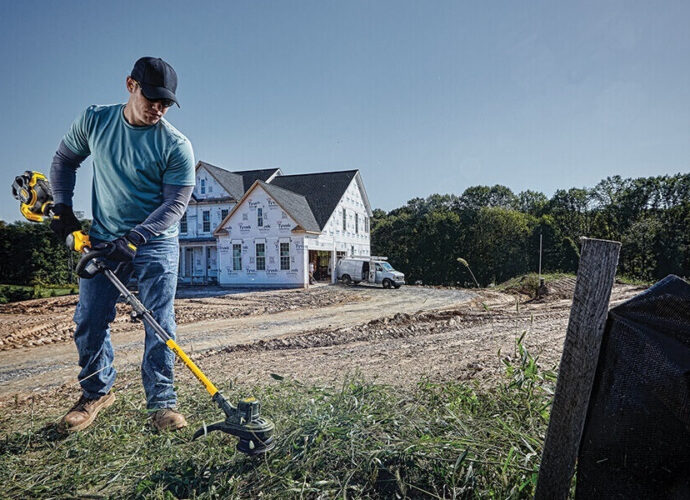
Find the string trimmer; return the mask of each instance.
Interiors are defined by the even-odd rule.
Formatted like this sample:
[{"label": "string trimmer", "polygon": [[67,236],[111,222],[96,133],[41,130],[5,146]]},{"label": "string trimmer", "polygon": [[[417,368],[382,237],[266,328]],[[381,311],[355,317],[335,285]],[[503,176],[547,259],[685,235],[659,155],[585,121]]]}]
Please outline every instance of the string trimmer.
[{"label": "string trimmer", "polygon": [[[75,270],[81,278],[88,279],[102,272],[116,288],[132,308],[131,315],[133,319],[142,321],[152,328],[161,341],[165,343],[182,361],[205,387],[212,399],[225,414],[225,420],[201,428],[194,433],[193,440],[212,431],[220,431],[238,437],[237,449],[246,454],[255,455],[267,452],[274,447],[274,424],[260,415],[260,403],[253,397],[241,399],[236,407],[231,405],[214,385],[160,325],[146,308],[126,287],[117,277],[117,271],[110,270],[103,261],[111,249],[108,245],[92,251],[88,235],[79,229],[67,237],[66,244],[70,249],[83,254]],[[26,171],[23,175],[16,177],[12,187],[12,195],[20,201],[20,209],[23,216],[30,221],[38,222],[54,217],[52,192],[49,181],[39,172]]]}]

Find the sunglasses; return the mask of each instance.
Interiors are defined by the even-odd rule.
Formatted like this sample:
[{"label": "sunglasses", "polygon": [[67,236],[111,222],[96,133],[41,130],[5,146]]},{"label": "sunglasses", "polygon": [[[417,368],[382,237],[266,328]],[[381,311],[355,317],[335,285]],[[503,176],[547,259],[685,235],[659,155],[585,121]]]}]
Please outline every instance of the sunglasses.
[{"label": "sunglasses", "polygon": [[151,99],[146,96],[143,91],[143,89],[140,83],[136,81],[135,82],[137,85],[141,90],[142,94],[146,100],[152,103],[157,103],[161,104],[164,108],[168,108],[175,104],[175,101],[165,98],[155,99]]}]

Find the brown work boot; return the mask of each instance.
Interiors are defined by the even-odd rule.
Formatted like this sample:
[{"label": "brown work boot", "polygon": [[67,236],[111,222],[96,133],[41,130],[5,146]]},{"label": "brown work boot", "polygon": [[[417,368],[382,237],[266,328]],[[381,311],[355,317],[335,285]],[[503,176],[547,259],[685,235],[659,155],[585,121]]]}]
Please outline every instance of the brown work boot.
[{"label": "brown work boot", "polygon": [[159,431],[175,431],[187,426],[186,418],[181,413],[169,408],[163,408],[155,411],[151,416],[152,425]]},{"label": "brown work boot", "polygon": [[100,410],[108,407],[112,405],[115,399],[114,393],[112,391],[100,398],[90,399],[82,395],[78,401],[61,420],[57,429],[62,434],[79,431],[85,429],[94,421]]}]

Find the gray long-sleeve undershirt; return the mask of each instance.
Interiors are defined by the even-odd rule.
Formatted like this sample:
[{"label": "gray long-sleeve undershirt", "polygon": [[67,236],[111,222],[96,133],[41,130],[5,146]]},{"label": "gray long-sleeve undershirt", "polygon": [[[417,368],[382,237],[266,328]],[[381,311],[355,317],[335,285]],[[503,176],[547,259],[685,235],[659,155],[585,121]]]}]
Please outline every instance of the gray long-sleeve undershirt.
[{"label": "gray long-sleeve undershirt", "polygon": [[[132,229],[140,233],[147,241],[154,236],[158,235],[177,222],[182,218],[192,194],[194,186],[183,186],[167,184],[162,184],[163,203],[156,209],[141,223]],[[56,204],[61,203],[71,206],[76,179],[76,170],[87,157],[76,155],[61,141],[51,163],[50,178],[54,201]]]}]

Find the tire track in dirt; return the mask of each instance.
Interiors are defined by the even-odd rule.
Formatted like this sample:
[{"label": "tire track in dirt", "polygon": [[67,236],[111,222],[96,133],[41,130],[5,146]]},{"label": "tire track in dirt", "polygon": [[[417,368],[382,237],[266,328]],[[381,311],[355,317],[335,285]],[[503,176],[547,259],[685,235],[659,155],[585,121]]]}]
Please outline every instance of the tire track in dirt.
[{"label": "tire track in dirt", "polygon": [[[177,325],[183,325],[203,321],[278,313],[283,311],[304,308],[318,308],[338,304],[343,304],[363,300],[359,295],[346,289],[339,290],[336,294],[333,287],[319,287],[309,291],[301,290],[285,290],[263,291],[220,296],[221,297],[177,299],[175,303]],[[78,300],[76,296],[32,300],[0,305],[0,351],[71,341],[74,327],[72,317]],[[119,302],[116,306],[117,315],[111,326],[111,332],[114,336],[140,328],[139,324],[131,321],[129,316],[130,306]]]},{"label": "tire track in dirt", "polygon": [[[422,287],[410,287],[402,293],[395,292],[384,294],[376,289],[331,287],[336,293],[354,293],[360,297],[360,301],[346,301],[329,307],[288,310],[278,313],[198,322],[182,328],[185,349],[220,388],[237,383],[249,385],[271,383],[271,374],[277,374],[305,382],[340,383],[349,374],[358,373],[368,378],[393,385],[411,385],[425,378],[434,381],[472,380],[483,385],[493,385],[505,375],[505,362],[516,361],[515,340],[526,331],[523,343],[545,368],[555,367],[559,362],[572,300],[555,296],[535,301],[526,301],[526,297],[483,290],[468,298],[466,292]],[[12,376],[26,375],[29,380],[20,384],[0,382],[0,407],[11,399],[25,393],[23,387],[62,394],[78,391],[78,387],[64,376],[77,368],[73,360],[50,353],[47,357],[36,359],[44,347],[24,350],[33,363],[17,367]],[[132,363],[141,349],[141,339],[131,335],[127,342],[116,347],[120,384],[138,383],[138,371]],[[611,300],[611,307],[639,293],[644,288],[616,285]],[[179,364],[175,375],[181,383],[195,385],[193,377]],[[0,362],[0,380],[6,375]]]},{"label": "tire track in dirt", "polygon": [[[559,363],[568,322],[572,300],[555,295],[548,299],[523,302],[527,297],[521,297],[519,302],[512,296],[482,292],[482,298],[454,308],[437,311],[427,311],[409,314],[401,313],[350,327],[330,329],[326,328],[208,351],[199,356],[217,380],[245,384],[269,381],[272,373],[290,377],[305,382],[330,383],[342,381],[346,373],[357,373],[384,383],[395,385],[414,385],[424,378],[436,381],[461,380],[474,380],[481,384],[494,384],[504,376],[506,362],[517,362],[516,339],[525,333],[523,344],[544,369],[554,369]],[[611,307],[636,295],[644,288],[617,285],[612,296]]]},{"label": "tire track in dirt", "polygon": [[[243,303],[254,304],[255,309],[247,308],[234,316],[191,322],[178,328],[178,341],[193,359],[197,359],[210,349],[224,348],[236,344],[248,344],[288,334],[300,335],[306,331],[336,329],[351,325],[363,324],[389,313],[446,308],[467,302],[475,295],[465,290],[422,287],[407,287],[392,291],[362,286],[358,287],[328,286],[301,292],[289,291],[272,292],[278,295],[267,295],[265,291],[247,294]],[[74,346],[70,342],[17,349],[0,353],[0,398],[16,393],[35,390],[40,392],[52,387],[74,385],[78,371]],[[142,324],[129,324],[131,328],[119,333],[113,328],[116,367],[122,375],[140,365],[142,346]],[[224,307],[223,298],[197,299],[186,300],[196,318],[219,315],[206,309],[209,304]],[[185,371],[181,366],[177,374]]]}]

